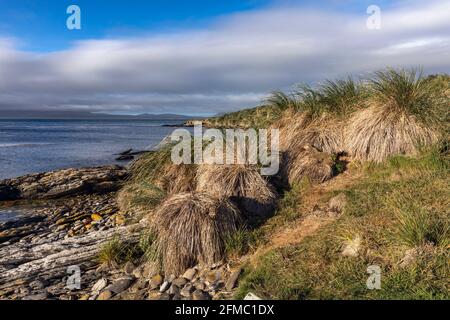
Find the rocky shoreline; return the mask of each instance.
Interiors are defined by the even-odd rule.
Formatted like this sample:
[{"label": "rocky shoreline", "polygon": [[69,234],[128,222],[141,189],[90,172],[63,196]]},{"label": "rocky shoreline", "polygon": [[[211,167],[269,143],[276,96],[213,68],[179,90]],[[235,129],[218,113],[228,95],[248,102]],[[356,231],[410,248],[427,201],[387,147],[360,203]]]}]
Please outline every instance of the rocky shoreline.
[{"label": "rocky shoreline", "polygon": [[[62,300],[103,300],[116,299],[139,300],[145,299],[158,300],[176,300],[185,299],[202,300],[230,298],[241,271],[228,265],[199,266],[189,269],[182,275],[162,275],[155,263],[144,261],[135,265],[130,261],[121,267],[99,263],[98,254],[104,244],[118,237],[124,241],[138,242],[145,227],[142,221],[136,221],[119,210],[116,201],[116,192],[128,176],[126,168],[118,166],[104,166],[95,168],[69,169],[31,175],[0,181],[0,210],[25,206],[28,210],[26,215],[9,221],[0,222],[0,299],[29,300],[57,299]],[[69,284],[74,268],[80,272],[80,288],[72,288]]]},{"label": "rocky shoreline", "polygon": [[69,169],[55,171],[44,173],[32,174],[23,176],[13,179],[0,180],[0,201],[28,199],[52,199],[83,194],[107,193],[113,191],[117,191],[120,187],[120,183],[127,177],[127,170],[121,166],[111,165],[91,168]]}]

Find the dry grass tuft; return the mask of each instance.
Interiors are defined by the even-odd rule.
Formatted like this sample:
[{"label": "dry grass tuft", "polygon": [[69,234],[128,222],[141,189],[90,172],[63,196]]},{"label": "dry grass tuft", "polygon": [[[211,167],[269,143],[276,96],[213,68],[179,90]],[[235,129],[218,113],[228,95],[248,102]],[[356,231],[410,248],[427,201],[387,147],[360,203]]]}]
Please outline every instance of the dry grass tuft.
[{"label": "dry grass tuft", "polygon": [[284,111],[280,119],[271,125],[270,129],[280,129],[279,142],[279,151],[285,151],[290,148],[291,144],[295,139],[299,133],[306,128],[308,123],[308,119],[306,113],[296,111],[292,109],[287,109],[289,110]]},{"label": "dry grass tuft", "polygon": [[229,200],[216,198],[207,194],[197,193],[182,193],[173,195],[166,199],[156,211],[152,220],[157,236],[157,248],[162,258],[162,262],[165,273],[178,275],[198,263],[206,265],[210,265],[223,259],[225,254],[225,241],[238,230],[240,219],[240,212]]},{"label": "dry grass tuft", "polygon": [[217,197],[225,197],[230,198],[237,203],[242,210],[252,216],[257,216],[264,217],[270,214],[274,209],[274,204],[276,199],[276,195],[273,189],[267,181],[259,173],[257,166],[251,165],[237,165],[203,165],[199,166],[197,174],[197,191],[205,192]]},{"label": "dry grass tuft", "polygon": [[144,155],[131,164],[130,171],[132,175],[131,182],[138,183],[150,183],[167,193],[187,192],[195,190],[195,182],[196,164],[181,164],[177,165],[172,163],[171,156],[171,149],[172,145],[170,144],[162,149],[148,154]]},{"label": "dry grass tuft", "polygon": [[355,113],[349,122],[349,126],[346,135],[346,146],[352,156],[359,160],[372,161],[379,163],[392,155],[405,154],[417,154],[419,150],[420,146],[426,146],[437,142],[438,138],[436,131],[419,122],[416,117],[407,115],[403,113],[394,113],[377,106],[373,106],[369,108]]},{"label": "dry grass tuft", "polygon": [[308,178],[311,182],[321,183],[332,178],[334,175],[334,163],[333,158],[330,154],[318,151],[317,149],[309,145],[305,145],[305,146],[295,149],[290,150],[287,154],[286,164],[283,169],[285,172],[290,186],[301,182],[304,177]]},{"label": "dry grass tuft", "polygon": [[197,166],[193,164],[188,165],[182,164],[177,165],[170,163],[162,169],[162,171],[154,178],[153,183],[160,188],[170,194],[193,191],[195,190],[195,180],[196,170]]},{"label": "dry grass tuft", "polygon": [[332,121],[328,120],[323,116],[322,119],[311,123],[307,128],[298,132],[293,136],[291,138],[290,149],[298,149],[308,145],[312,146],[319,151],[331,154],[337,154],[343,152],[343,140],[342,133]]},{"label": "dry grass tuft", "polygon": [[421,74],[414,70],[389,70],[376,72],[374,78],[370,80],[371,97],[368,102],[369,108],[357,112],[350,118],[346,136],[346,146],[349,152],[357,159],[381,162],[389,156],[399,154],[417,154],[419,147],[433,144],[438,140],[441,121],[442,100],[433,83],[422,78]]}]

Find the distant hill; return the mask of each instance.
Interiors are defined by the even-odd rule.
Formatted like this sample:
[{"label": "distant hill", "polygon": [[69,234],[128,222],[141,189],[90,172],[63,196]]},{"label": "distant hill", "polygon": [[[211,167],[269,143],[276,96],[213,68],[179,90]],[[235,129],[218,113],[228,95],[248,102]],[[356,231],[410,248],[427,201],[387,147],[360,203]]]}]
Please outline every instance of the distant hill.
[{"label": "distant hill", "polygon": [[62,112],[52,111],[27,111],[5,110],[0,111],[0,119],[83,119],[101,119],[136,120],[175,120],[180,121],[193,119],[194,117],[186,115],[174,114],[153,114],[147,113],[136,115],[115,115],[103,113],[82,112],[76,111],[66,111]]}]

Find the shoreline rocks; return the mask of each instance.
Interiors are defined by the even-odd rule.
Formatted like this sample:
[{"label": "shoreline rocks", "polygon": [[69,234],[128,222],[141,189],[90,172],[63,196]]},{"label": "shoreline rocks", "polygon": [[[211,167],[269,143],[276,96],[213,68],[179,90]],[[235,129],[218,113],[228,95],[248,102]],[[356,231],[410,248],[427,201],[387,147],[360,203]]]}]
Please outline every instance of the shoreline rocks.
[{"label": "shoreline rocks", "polygon": [[122,182],[127,176],[127,170],[122,167],[114,165],[89,168],[73,169],[67,169],[42,173],[27,175],[12,179],[0,180],[0,201],[6,201],[28,199],[56,199],[64,197],[81,195],[82,194],[99,194],[117,191],[120,187]]},{"label": "shoreline rocks", "polygon": [[[142,257],[139,261],[127,262],[122,265],[100,265],[98,254],[105,243],[118,237],[122,241],[138,244],[144,225],[137,223],[132,224],[127,215],[119,210],[116,200],[116,195],[107,184],[111,183],[119,187],[126,176],[126,170],[117,166],[107,166],[87,169],[70,169],[32,175],[0,181],[2,195],[9,194],[16,188],[19,193],[18,199],[29,198],[0,203],[0,208],[26,208],[27,215],[21,215],[20,219],[0,222],[0,299],[29,300],[57,299],[62,300],[205,300],[230,298],[235,284],[239,275],[221,263],[210,266],[195,266],[178,275],[164,275],[160,273],[159,263],[147,261]],[[68,284],[78,270],[81,281],[80,287],[73,289]],[[89,181],[90,187],[86,189],[80,186],[82,181]],[[62,192],[68,184],[73,192]]]}]

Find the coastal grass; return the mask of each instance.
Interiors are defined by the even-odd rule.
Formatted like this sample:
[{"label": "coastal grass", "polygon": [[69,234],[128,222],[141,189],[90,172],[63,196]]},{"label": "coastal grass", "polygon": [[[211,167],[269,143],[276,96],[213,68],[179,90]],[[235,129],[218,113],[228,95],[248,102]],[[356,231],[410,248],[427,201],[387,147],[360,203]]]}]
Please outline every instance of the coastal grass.
[{"label": "coastal grass", "polygon": [[230,199],[237,204],[243,214],[246,215],[248,221],[252,223],[255,218],[259,218],[263,219],[273,212],[277,196],[273,188],[267,180],[261,176],[257,166],[253,165],[223,165],[205,164],[199,166],[197,173],[197,191],[210,194],[219,198],[225,197]]},{"label": "coastal grass", "polygon": [[160,258],[158,254],[157,245],[157,237],[156,233],[151,230],[145,230],[141,235],[139,241],[139,247],[142,252],[143,257],[145,261],[151,261],[158,262]]},{"label": "coastal grass", "polygon": [[303,147],[309,145],[321,152],[332,154],[338,154],[344,151],[342,130],[339,130],[336,125],[330,124],[326,118],[321,118],[310,124],[307,127],[300,131],[290,138],[292,141],[288,150],[295,150]]},{"label": "coastal grass", "polygon": [[365,88],[360,81],[355,81],[353,78],[349,77],[347,79],[327,80],[314,88],[308,85],[298,85],[294,94],[300,102],[298,103],[299,109],[307,114],[313,120],[321,117],[322,115],[327,114],[337,117],[342,117],[349,114],[359,107],[363,100],[365,95]]},{"label": "coastal grass", "polygon": [[130,170],[132,176],[130,181],[133,183],[150,183],[167,193],[174,193],[191,191],[195,189],[195,179],[196,165],[192,164],[181,164],[177,165],[172,163],[171,154],[173,144],[169,144],[156,151],[145,154],[132,163]]},{"label": "coastal grass", "polygon": [[204,125],[211,128],[239,128],[243,129],[254,128],[256,129],[261,128],[267,128],[275,121],[280,118],[282,109],[275,108],[271,105],[264,105],[253,108],[245,109],[240,111],[229,113],[219,116],[209,118],[203,121]]},{"label": "coastal grass", "polygon": [[[381,163],[359,168],[364,176],[343,190],[334,190],[331,195],[323,195],[326,199],[337,193],[345,193],[347,201],[343,214],[334,222],[323,227],[299,243],[270,251],[258,259],[256,263],[248,264],[236,295],[237,298],[243,298],[248,292],[252,292],[262,298],[273,299],[450,299],[448,280],[450,275],[449,228],[450,224],[449,203],[450,188],[448,184],[450,163],[447,159],[437,152],[428,151],[418,157],[397,156]],[[378,265],[381,269],[381,290],[369,290],[365,284],[369,276],[366,269],[371,265]],[[351,257],[342,254],[348,239],[361,238],[357,256]],[[284,205],[292,208],[293,213],[299,210],[299,200],[297,192],[293,201],[286,201]]]},{"label": "coastal grass", "polygon": [[126,241],[123,241],[117,236],[105,243],[101,248],[98,254],[98,259],[99,263],[107,265],[111,267],[117,267],[122,265],[127,262],[136,262],[142,255],[142,251],[140,247],[134,243]]},{"label": "coastal grass", "polygon": [[356,81],[351,78],[332,81],[328,80],[314,88],[308,85],[299,85],[292,93],[288,94],[277,92],[270,97],[271,105],[283,111],[281,118],[273,124],[271,128],[279,128],[281,133],[280,142],[280,150],[289,154],[291,159],[296,159],[291,155],[299,155],[304,147],[308,145],[312,146],[319,151],[331,154],[338,154],[344,152],[344,144],[343,129],[346,119],[353,112],[363,107],[367,91],[360,81]]},{"label": "coastal grass", "polygon": [[330,179],[335,175],[335,157],[327,153],[318,151],[317,149],[310,145],[304,145],[293,148],[288,152],[284,161],[283,173],[285,170],[289,186],[299,182],[306,177],[311,181],[317,183],[321,183]]},{"label": "coastal grass", "polygon": [[400,70],[388,69],[383,71],[377,71],[369,81],[370,95],[368,102],[369,107],[353,114],[349,121],[349,125],[346,131],[346,147],[350,154],[357,159],[377,162],[381,162],[390,156],[398,154],[417,154],[420,147],[431,145],[437,142],[442,124],[441,117],[442,99],[440,99],[432,82],[428,81],[416,70]]},{"label": "coastal grass", "polygon": [[156,207],[166,195],[164,191],[153,185],[147,182],[137,182],[130,184],[128,184],[122,189],[120,191],[117,198],[117,202],[119,207],[122,211],[129,212],[133,213],[133,215],[141,216],[147,213]]},{"label": "coastal grass", "polygon": [[[346,204],[342,213],[336,219],[299,243],[267,252],[254,264],[248,264],[236,296],[241,299],[250,291],[264,298],[291,299],[448,299],[449,219],[448,210],[450,206],[448,128],[449,76],[439,76],[424,78],[418,71],[388,69],[376,73],[365,82],[346,79],[326,82],[315,87],[300,86],[291,93],[275,92],[265,101],[266,105],[204,120],[205,126],[220,128],[280,128],[280,149],[283,155],[280,176],[289,183],[278,187],[279,201],[270,183],[258,173],[258,166],[240,165],[172,165],[170,158],[171,145],[141,157],[132,164],[126,207],[147,207],[152,213],[150,234],[142,237],[139,249],[146,260],[160,260],[166,274],[181,274],[187,268],[199,263],[208,265],[224,259],[238,259],[270,241],[272,232],[288,226],[305,215],[309,195],[324,202],[337,194],[345,194]],[[358,173],[362,177],[339,190],[314,194],[311,190],[345,170],[347,164],[340,159],[348,153],[351,157],[352,174]],[[367,266],[376,264],[382,268],[382,290],[367,290]],[[341,253],[351,239],[361,239],[357,257],[348,257]],[[248,220],[262,212],[276,214],[252,224]],[[247,225],[242,224],[243,217],[247,219]]]},{"label": "coastal grass", "polygon": [[158,254],[161,256],[163,268],[166,274],[182,274],[186,269],[199,263],[205,265],[211,265],[222,260],[225,256],[225,239],[237,231],[241,221],[240,211],[231,202],[224,198],[219,199],[204,193],[183,193],[170,196],[159,206],[154,215],[153,224],[157,237]]},{"label": "coastal grass", "polygon": [[237,231],[229,235],[225,240],[225,254],[228,259],[236,259],[250,252],[257,247],[260,242],[258,232],[257,230],[253,230],[243,225],[237,229]]}]

